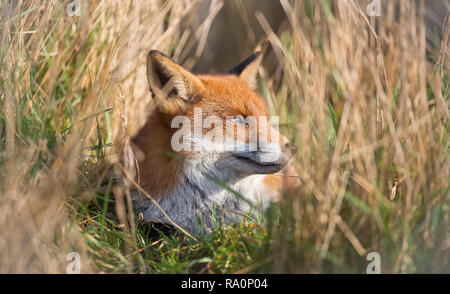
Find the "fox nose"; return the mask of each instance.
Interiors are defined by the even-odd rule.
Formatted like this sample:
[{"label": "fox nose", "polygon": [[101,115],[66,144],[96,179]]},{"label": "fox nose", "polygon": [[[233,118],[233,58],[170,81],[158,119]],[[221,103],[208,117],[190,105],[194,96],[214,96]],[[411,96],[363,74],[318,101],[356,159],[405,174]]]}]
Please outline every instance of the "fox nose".
[{"label": "fox nose", "polygon": [[293,155],[295,155],[297,151],[297,149],[296,145],[295,145],[291,143],[286,143],[285,146],[292,154]]}]

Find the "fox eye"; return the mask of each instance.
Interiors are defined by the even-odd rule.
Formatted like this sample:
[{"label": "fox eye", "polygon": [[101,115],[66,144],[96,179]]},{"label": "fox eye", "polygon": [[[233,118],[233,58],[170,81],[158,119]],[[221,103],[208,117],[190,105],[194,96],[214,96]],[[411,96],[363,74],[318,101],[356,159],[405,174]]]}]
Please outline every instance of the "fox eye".
[{"label": "fox eye", "polygon": [[228,120],[233,123],[240,124],[244,124],[246,123],[245,119],[241,116],[231,116],[227,117],[227,119]]}]

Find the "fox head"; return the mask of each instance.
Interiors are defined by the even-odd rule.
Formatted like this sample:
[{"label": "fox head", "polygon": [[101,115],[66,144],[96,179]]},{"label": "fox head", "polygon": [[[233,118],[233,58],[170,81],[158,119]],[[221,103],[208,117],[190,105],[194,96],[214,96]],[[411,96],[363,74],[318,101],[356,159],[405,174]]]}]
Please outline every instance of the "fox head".
[{"label": "fox head", "polygon": [[[226,183],[234,183],[250,175],[276,173],[285,167],[292,158],[296,148],[270,124],[267,106],[264,100],[254,91],[257,69],[261,61],[261,53],[255,53],[225,74],[213,75],[196,75],[188,71],[161,52],[154,50],[147,55],[147,76],[150,90],[153,96],[155,108],[147,123],[134,139],[134,143],[140,150],[143,156],[140,160],[141,185],[156,197],[162,191],[155,186],[169,187],[175,183],[181,172],[195,178],[202,174],[209,174]],[[164,177],[158,178],[158,173],[164,173]]]}]

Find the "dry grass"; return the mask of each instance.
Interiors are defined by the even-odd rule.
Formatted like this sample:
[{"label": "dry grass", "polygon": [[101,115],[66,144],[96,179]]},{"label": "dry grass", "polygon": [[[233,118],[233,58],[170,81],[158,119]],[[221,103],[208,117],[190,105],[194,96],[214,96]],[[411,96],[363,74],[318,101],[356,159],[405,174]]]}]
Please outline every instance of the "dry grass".
[{"label": "dry grass", "polygon": [[[194,32],[190,25],[201,1],[104,1],[82,1],[82,17],[68,16],[62,1],[2,1],[0,5],[1,61],[0,86],[0,272],[65,272],[67,252],[76,251],[82,255],[82,272],[146,272],[150,271],[229,272],[365,272],[366,254],[371,251],[380,252],[382,259],[382,272],[450,272],[450,256],[448,108],[448,46],[449,22],[444,29],[441,50],[427,46],[423,1],[416,6],[412,1],[391,1],[384,6],[380,17],[367,19],[364,1],[280,1],[288,19],[288,29],[282,33],[274,32],[262,13],[255,15],[268,37],[260,46],[275,53],[278,65],[276,73],[261,71],[261,92],[268,101],[274,114],[279,114],[286,132],[299,146],[296,167],[303,185],[297,195],[287,195],[280,204],[281,217],[269,222],[267,235],[257,236],[245,229],[219,234],[193,244],[173,241],[146,242],[130,206],[128,184],[112,188],[109,170],[132,166],[132,154],[128,153],[129,139],[144,122],[151,102],[145,78],[144,59],[149,49],[160,49],[190,69],[201,57],[211,24],[223,3],[212,0],[205,22]],[[184,266],[154,262],[173,252],[191,262]],[[242,250],[235,255],[246,262],[233,264],[228,249],[232,246]],[[124,150],[120,165],[118,154]],[[213,243],[216,252],[208,251]],[[107,205],[113,199],[116,207]]]},{"label": "dry grass", "polygon": [[[425,13],[423,0],[417,7],[410,1],[392,1],[384,5],[381,17],[367,19],[363,2],[337,1],[332,3],[333,14],[327,11],[327,2],[296,3],[280,0],[289,20],[292,33],[281,38],[274,34],[262,15],[257,15],[284,70],[280,90],[270,80],[267,84],[269,95],[275,108],[285,114],[286,123],[293,125],[292,135],[297,139],[300,153],[297,159],[297,169],[304,184],[299,194],[288,198],[282,205],[284,214],[279,236],[275,242],[274,272],[303,271],[324,272],[334,267],[323,263],[325,259],[335,265],[341,266],[359,258],[361,263],[352,264],[363,271],[367,252],[374,251],[381,253],[383,272],[448,271],[448,241],[449,175],[448,130],[448,81],[442,63],[437,65],[426,56],[426,34],[423,19]],[[308,245],[320,254],[307,254]],[[442,52],[442,61],[447,58],[445,47]],[[433,226],[433,220],[439,222],[440,226]]]},{"label": "dry grass", "polygon": [[[89,196],[102,181],[99,171],[108,148],[118,140],[122,131],[133,132],[145,118],[145,106],[150,102],[146,83],[144,63],[145,55],[150,48],[157,48],[178,57],[195,44],[197,39],[205,38],[207,26],[195,33],[180,29],[181,25],[198,7],[200,1],[120,1],[82,1],[82,17],[68,16],[66,12],[67,3],[59,1],[2,1],[1,8],[1,57],[2,61],[1,80],[2,90],[0,104],[2,109],[1,138],[1,187],[0,272],[64,272],[67,263],[65,256],[72,250],[83,252],[85,245],[80,235],[80,224],[71,222],[71,217],[64,212],[64,204],[72,197]],[[88,263],[82,267],[89,271]],[[102,127],[102,132],[98,132],[98,126]],[[130,122],[126,117],[134,117]]]}]

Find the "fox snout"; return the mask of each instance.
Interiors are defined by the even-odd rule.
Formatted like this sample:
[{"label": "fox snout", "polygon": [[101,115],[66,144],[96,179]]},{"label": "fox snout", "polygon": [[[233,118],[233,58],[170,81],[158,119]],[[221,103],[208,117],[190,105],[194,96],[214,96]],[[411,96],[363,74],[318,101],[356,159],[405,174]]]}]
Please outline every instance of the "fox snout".
[{"label": "fox snout", "polygon": [[232,154],[239,162],[234,166],[238,169],[241,169],[247,171],[252,174],[268,174],[275,173],[282,170],[293,158],[297,151],[297,147],[282,136],[279,136],[283,138],[279,144],[270,143],[266,143],[259,146],[258,150],[252,151],[237,151]]}]

